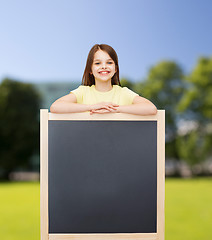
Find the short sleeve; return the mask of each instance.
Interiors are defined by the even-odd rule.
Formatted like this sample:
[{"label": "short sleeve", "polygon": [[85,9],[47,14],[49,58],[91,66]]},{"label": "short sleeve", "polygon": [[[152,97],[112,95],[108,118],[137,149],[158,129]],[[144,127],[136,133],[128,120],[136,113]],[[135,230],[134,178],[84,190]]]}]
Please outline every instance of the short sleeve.
[{"label": "short sleeve", "polygon": [[77,103],[82,103],[83,101],[83,87],[85,86],[80,85],[79,87],[69,92],[72,93],[76,96],[77,100]]},{"label": "short sleeve", "polygon": [[134,100],[135,96],[139,96],[139,94],[138,94],[126,87],[123,87],[122,89],[126,103],[130,104],[129,105],[133,103],[133,98]]}]

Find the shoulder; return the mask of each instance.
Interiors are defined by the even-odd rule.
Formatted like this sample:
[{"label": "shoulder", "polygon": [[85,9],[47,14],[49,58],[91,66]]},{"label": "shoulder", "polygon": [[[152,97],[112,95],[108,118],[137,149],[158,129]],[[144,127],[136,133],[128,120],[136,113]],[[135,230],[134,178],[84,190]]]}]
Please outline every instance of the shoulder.
[{"label": "shoulder", "polygon": [[121,91],[122,91],[123,94],[132,94],[139,95],[127,87],[121,87],[119,86]]},{"label": "shoulder", "polygon": [[90,88],[89,86],[80,85],[80,86],[70,92],[83,92]]},{"label": "shoulder", "polygon": [[118,85],[113,85],[113,89],[114,87],[116,91],[122,92],[123,91],[123,87],[122,87]]},{"label": "shoulder", "polygon": [[118,85],[114,85],[112,86],[119,90],[124,91],[131,90],[129,88],[120,86]]},{"label": "shoulder", "polygon": [[81,85],[77,88],[81,90],[88,89],[91,87],[89,86],[87,86]]}]

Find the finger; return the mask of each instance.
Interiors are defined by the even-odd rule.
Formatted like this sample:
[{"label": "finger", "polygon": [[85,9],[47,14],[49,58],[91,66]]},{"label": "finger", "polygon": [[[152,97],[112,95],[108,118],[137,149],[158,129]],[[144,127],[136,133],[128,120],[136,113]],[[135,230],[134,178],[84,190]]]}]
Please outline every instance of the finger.
[{"label": "finger", "polygon": [[102,109],[100,110],[96,110],[92,112],[95,113],[101,113],[99,114],[104,113],[110,112],[110,111],[106,109]]},{"label": "finger", "polygon": [[111,110],[110,106],[104,106],[103,110],[104,109],[111,111],[109,110]]},{"label": "finger", "polygon": [[108,109],[102,109],[98,111],[102,113],[106,112],[110,112],[110,110]]},{"label": "finger", "polygon": [[110,113],[111,112],[114,113],[118,111],[115,109],[111,109]]},{"label": "finger", "polygon": [[108,104],[105,106],[112,107],[120,107],[118,106],[120,105],[116,104],[110,103],[112,104]]},{"label": "finger", "polygon": [[114,110],[112,111],[117,110],[117,107],[111,106],[107,106],[109,107],[105,108],[111,111]]},{"label": "finger", "polygon": [[116,110],[118,108],[115,106],[109,106],[109,108]]},{"label": "finger", "polygon": [[105,109],[103,112],[105,113],[109,113],[114,111],[116,110],[110,109],[109,110]]}]

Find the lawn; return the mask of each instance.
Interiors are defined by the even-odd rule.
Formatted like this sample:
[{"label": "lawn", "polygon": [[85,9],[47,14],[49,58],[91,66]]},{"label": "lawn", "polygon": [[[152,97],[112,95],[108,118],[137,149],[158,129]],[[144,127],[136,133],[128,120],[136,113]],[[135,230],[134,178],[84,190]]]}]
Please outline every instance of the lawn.
[{"label": "lawn", "polygon": [[39,201],[40,196],[39,183],[24,183],[0,183],[0,240],[40,240],[40,225],[39,227],[40,221],[40,199]]},{"label": "lawn", "polygon": [[[198,178],[196,179],[166,179],[165,215],[165,239],[168,240],[201,240],[212,240],[212,178]],[[40,214],[39,205],[39,183],[0,183],[0,239],[5,240],[36,240],[40,239],[39,224],[39,218]]]},{"label": "lawn", "polygon": [[166,180],[165,209],[165,239],[168,240],[180,240],[178,239],[187,240],[212,240],[212,178],[198,178],[196,179],[170,179]]}]

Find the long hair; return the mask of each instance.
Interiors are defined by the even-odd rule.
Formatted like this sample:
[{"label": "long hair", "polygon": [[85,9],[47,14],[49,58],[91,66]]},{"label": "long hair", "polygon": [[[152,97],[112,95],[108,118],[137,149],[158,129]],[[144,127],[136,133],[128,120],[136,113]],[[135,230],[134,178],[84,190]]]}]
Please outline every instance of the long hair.
[{"label": "long hair", "polygon": [[119,72],[118,57],[114,49],[110,46],[106,44],[95,44],[91,49],[88,55],[86,65],[82,79],[82,85],[89,86],[91,86],[95,84],[95,79],[93,75],[93,74],[89,73],[92,71],[91,69],[93,62],[94,58],[94,54],[99,50],[101,50],[107,52],[109,56],[113,59],[114,62],[116,67],[116,71],[114,75],[111,80],[111,84],[113,85],[117,85],[121,86],[119,78]]}]

